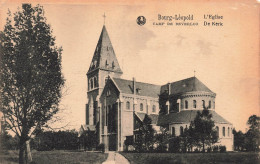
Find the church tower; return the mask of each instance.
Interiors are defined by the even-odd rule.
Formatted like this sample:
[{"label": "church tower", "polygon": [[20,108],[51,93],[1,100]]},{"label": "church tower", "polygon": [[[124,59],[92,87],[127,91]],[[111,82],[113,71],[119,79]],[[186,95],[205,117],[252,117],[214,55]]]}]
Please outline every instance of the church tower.
[{"label": "church tower", "polygon": [[101,94],[105,85],[107,76],[120,78],[120,77],[123,73],[120,67],[117,59],[111,42],[107,31],[105,25],[104,25],[95,50],[89,69],[87,73],[88,87],[87,95],[88,99],[88,104],[86,104],[86,125],[91,125],[95,126],[99,121],[99,97]]}]

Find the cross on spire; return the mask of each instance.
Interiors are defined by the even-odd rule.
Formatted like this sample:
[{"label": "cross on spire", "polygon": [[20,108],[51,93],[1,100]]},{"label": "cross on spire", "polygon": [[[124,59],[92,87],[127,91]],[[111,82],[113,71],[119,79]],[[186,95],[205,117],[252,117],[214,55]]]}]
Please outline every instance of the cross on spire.
[{"label": "cross on spire", "polygon": [[195,78],[196,71],[195,69],[194,72],[194,76]]},{"label": "cross on spire", "polygon": [[105,21],[106,17],[105,12],[103,16],[104,18],[104,24],[105,26]]}]

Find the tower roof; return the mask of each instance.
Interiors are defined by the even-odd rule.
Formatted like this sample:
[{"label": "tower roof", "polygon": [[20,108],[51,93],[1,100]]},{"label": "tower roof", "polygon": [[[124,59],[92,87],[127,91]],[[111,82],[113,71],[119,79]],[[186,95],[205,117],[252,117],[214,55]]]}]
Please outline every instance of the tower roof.
[{"label": "tower roof", "polygon": [[88,73],[94,71],[92,70],[100,69],[109,71],[114,72],[122,73],[122,71],[117,60],[113,47],[111,42],[107,31],[105,25],[104,25],[95,50],[92,60],[92,61],[89,68]]}]

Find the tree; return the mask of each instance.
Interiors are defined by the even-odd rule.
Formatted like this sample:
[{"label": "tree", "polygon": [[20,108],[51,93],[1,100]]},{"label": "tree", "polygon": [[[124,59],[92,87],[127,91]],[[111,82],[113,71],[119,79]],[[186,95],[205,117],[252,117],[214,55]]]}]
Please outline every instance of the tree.
[{"label": "tree", "polygon": [[145,147],[146,150],[150,150],[153,149],[154,141],[154,136],[155,130],[153,128],[151,124],[152,122],[151,118],[148,117],[148,115],[145,115],[145,117],[143,121],[142,131],[143,133],[143,139]]},{"label": "tree", "polygon": [[135,140],[134,146],[137,151],[148,151],[152,149],[153,149],[154,141],[154,135],[155,131],[152,126],[151,124],[152,122],[151,117],[150,119],[148,115],[145,115],[144,119],[140,124],[138,131],[135,132],[135,133],[137,137]]},{"label": "tree", "polygon": [[198,111],[194,121],[191,122],[191,126],[194,130],[194,134],[193,134],[196,140],[198,146],[200,143],[202,146],[202,151],[205,152],[205,146],[210,146],[218,141],[218,137],[217,132],[214,128],[215,125],[213,120],[212,119],[212,115],[210,114],[208,109],[204,109],[202,112]]},{"label": "tree", "polygon": [[38,5],[34,8],[29,4],[23,4],[22,9],[17,11],[14,15],[12,21],[12,15],[10,11],[8,12],[8,16],[1,39],[2,42],[1,47],[2,50],[0,67],[1,66],[0,74],[1,82],[1,111],[3,112],[7,128],[13,131],[19,137],[19,163],[24,163],[25,144],[30,138],[36,129],[45,126],[48,120],[50,120],[59,109],[58,105],[61,97],[61,89],[64,84],[64,79],[61,72],[61,55],[62,49],[55,46],[55,39],[52,35],[52,31],[49,24],[46,23],[43,7]]},{"label": "tree", "polygon": [[155,134],[155,142],[157,145],[156,150],[159,152],[165,152],[167,149],[169,141],[170,135],[168,129],[163,127],[160,127],[160,133]]},{"label": "tree", "polygon": [[234,149],[238,151],[243,151],[245,147],[245,135],[242,131],[238,131],[238,133],[234,128],[233,132],[234,136]]},{"label": "tree", "polygon": [[247,122],[247,123],[249,126],[249,130],[246,132],[245,137],[245,146],[247,151],[257,151],[259,150],[260,140],[260,117],[256,116],[257,115],[254,115],[250,116]]}]

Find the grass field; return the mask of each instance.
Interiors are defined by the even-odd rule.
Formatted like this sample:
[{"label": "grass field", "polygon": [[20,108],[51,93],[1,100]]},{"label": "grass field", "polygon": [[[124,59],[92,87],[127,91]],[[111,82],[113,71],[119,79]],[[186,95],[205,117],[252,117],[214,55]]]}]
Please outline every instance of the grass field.
[{"label": "grass field", "polygon": [[259,153],[237,152],[233,152],[231,153],[188,153],[184,154],[162,153],[120,153],[124,156],[129,160],[131,164],[176,164],[174,163],[183,164],[199,164],[203,163],[208,164],[228,164],[232,163],[253,164],[260,164]]},{"label": "grass field", "polygon": [[[34,151],[32,152],[33,160],[32,164],[100,164],[106,160],[107,158],[107,154],[102,153],[88,152],[77,152],[58,150],[54,150],[56,151]],[[13,151],[9,151],[9,153],[8,154],[2,153],[0,156],[0,163],[6,164],[11,164],[18,163],[18,152]]]},{"label": "grass field", "polygon": [[[126,153],[122,152],[121,154],[127,158],[131,164],[176,164],[174,163],[183,164],[203,163],[210,164],[224,164],[235,163],[256,164],[260,163],[259,153],[236,152],[228,153],[188,153],[184,154],[164,153]],[[107,159],[107,154],[102,153],[88,152],[80,152],[76,151],[74,152],[70,151],[57,150],[53,151],[32,151],[33,160],[32,164],[100,164]],[[18,163],[18,151],[9,151],[9,154],[1,153],[0,156],[0,163],[6,164],[13,164]]]}]

